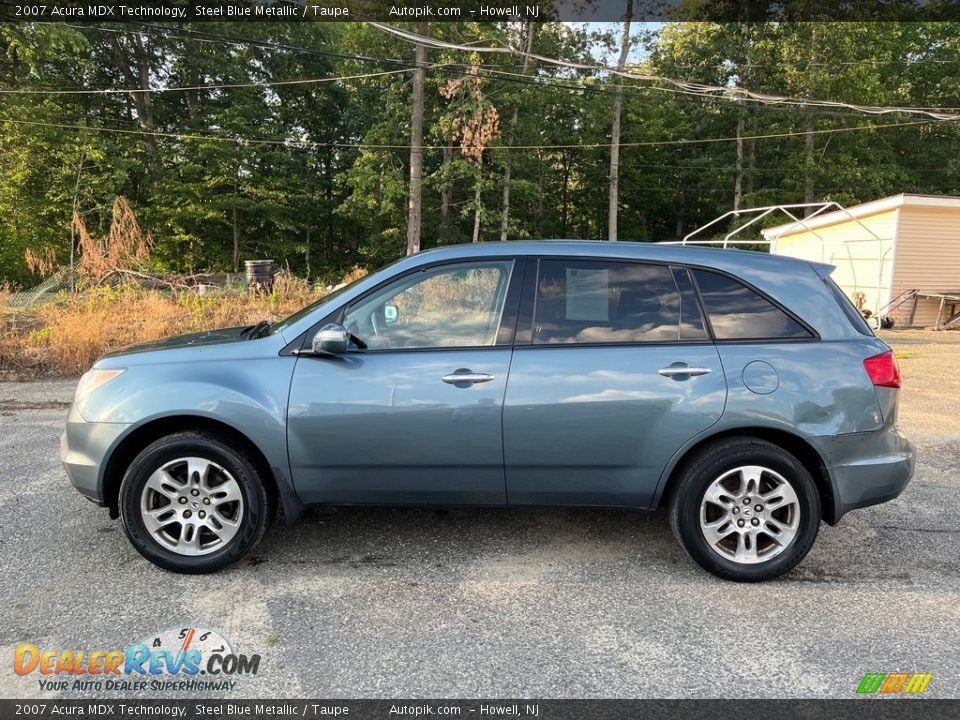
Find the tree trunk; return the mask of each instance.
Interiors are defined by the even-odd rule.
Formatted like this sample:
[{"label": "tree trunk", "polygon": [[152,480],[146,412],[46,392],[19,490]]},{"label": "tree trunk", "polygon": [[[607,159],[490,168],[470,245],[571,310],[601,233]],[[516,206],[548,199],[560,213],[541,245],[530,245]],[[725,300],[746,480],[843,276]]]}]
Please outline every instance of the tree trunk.
[{"label": "tree trunk", "polygon": [[233,248],[233,258],[234,272],[239,272],[239,245],[238,222],[238,210],[235,203],[232,209],[232,226]]},{"label": "tree trunk", "polygon": [[234,182],[234,200],[232,210],[232,226],[233,248],[233,258],[234,272],[239,272],[239,258],[240,254],[238,224],[238,206],[237,208],[239,190],[240,160],[238,156]]},{"label": "tree trunk", "polygon": [[679,241],[683,239],[685,226],[685,213],[687,198],[687,192],[686,187],[682,187],[680,194],[680,200],[677,212],[675,232],[675,239]]},{"label": "tree trunk", "polygon": [[155,171],[158,167],[158,156],[153,115],[152,96],[150,89],[150,51],[141,34],[134,33],[130,35],[130,49],[133,57],[128,57],[127,49],[120,38],[112,38],[112,43],[116,64],[129,88],[148,92],[131,92],[139,126],[142,132],[149,159]]},{"label": "tree trunk", "polygon": [[569,164],[569,155],[567,149],[562,149],[563,170],[562,175],[562,203],[561,224],[562,236],[566,239],[568,232],[568,206],[569,184],[570,169]]},{"label": "tree trunk", "polygon": [[[503,191],[502,212],[500,230],[500,241],[507,241],[509,222],[511,167],[511,154],[509,148],[513,143],[515,138],[515,133],[518,117],[519,105],[514,105],[508,132],[507,143],[508,148],[505,152],[505,165],[503,181]],[[526,24],[525,51],[522,63],[521,74],[526,77],[529,67],[529,54],[532,48],[536,25],[529,20]]]},{"label": "tree trunk", "polygon": [[[622,78],[618,78],[614,91],[612,114],[611,145],[609,177],[608,237],[609,241],[616,241],[618,237],[619,168],[622,102],[622,95],[623,89]],[[623,24],[623,33],[621,43],[621,50],[617,66],[618,70],[622,72],[625,67],[630,48],[630,29],[633,12],[633,0],[627,0],[627,6]]]},{"label": "tree trunk", "polygon": [[332,169],[333,161],[331,155],[331,151],[328,149],[324,163],[325,191],[326,208],[325,249],[325,258],[329,260],[334,254],[335,237],[334,216],[334,200],[333,196],[334,182],[332,175]]},{"label": "tree trunk", "polygon": [[538,148],[538,188],[537,211],[536,220],[537,236],[542,238],[543,234],[544,201],[545,185],[545,179],[543,157],[543,150]]},{"label": "tree trunk", "polygon": [[[816,200],[814,155],[815,147],[815,137],[813,132],[816,128],[816,119],[812,112],[808,111],[806,119],[806,133],[804,141],[805,150],[804,161],[804,203],[812,203]],[[811,24],[810,69],[810,85],[812,86],[818,54],[818,38],[816,22]],[[816,209],[812,207],[807,207],[804,212],[805,216],[809,215]],[[814,96],[813,87],[808,90],[810,95]]]},{"label": "tree trunk", "polygon": [[76,249],[75,228],[75,224],[72,219],[78,216],[79,212],[79,195],[83,165],[85,158],[86,150],[81,150],[79,161],[77,165],[77,173],[72,205],[70,235],[70,292],[76,292],[75,269],[75,255]]},{"label": "tree trunk", "polygon": [[[734,187],[733,210],[739,210],[742,204],[744,187],[745,163],[745,150],[743,137],[745,132],[747,111],[742,95],[737,95],[736,149],[736,171]],[[749,23],[743,22],[740,25],[740,56],[741,60],[738,70],[738,88],[749,88],[750,28]]]},{"label": "tree trunk", "polygon": [[440,203],[440,218],[438,230],[438,242],[442,244],[446,242],[449,230],[450,210],[452,202],[453,187],[447,176],[448,166],[454,157],[454,147],[445,145],[442,150],[441,180]]},{"label": "tree trunk", "polygon": [[[196,89],[200,84],[200,73],[199,64],[194,43],[186,42],[185,44],[186,62],[188,66],[188,85]],[[197,128],[200,124],[199,94],[198,90],[193,89],[186,92],[186,96],[188,119],[191,128]]]},{"label": "tree trunk", "polygon": [[[744,169],[744,145],[743,138],[745,121],[743,108],[738,108],[738,114],[736,128],[736,170],[734,187],[733,210],[739,210],[742,202]],[[738,100],[738,103],[743,101]]]},{"label": "tree trunk", "polygon": [[472,237],[472,243],[479,243],[479,238],[481,226],[482,204],[482,178],[483,168],[481,156],[477,163],[477,167],[474,204],[474,223]]},{"label": "tree trunk", "polygon": [[309,280],[311,272],[311,224],[309,220],[306,228],[305,245],[305,278]]},{"label": "tree trunk", "polygon": [[[415,54],[415,63],[417,67],[413,73],[413,91],[411,116],[410,165],[409,200],[407,238],[407,254],[411,255],[420,251],[421,245],[422,205],[423,133],[425,69],[427,55],[427,46],[417,44]],[[422,21],[418,27],[418,32],[424,36],[428,34],[428,24]]]}]

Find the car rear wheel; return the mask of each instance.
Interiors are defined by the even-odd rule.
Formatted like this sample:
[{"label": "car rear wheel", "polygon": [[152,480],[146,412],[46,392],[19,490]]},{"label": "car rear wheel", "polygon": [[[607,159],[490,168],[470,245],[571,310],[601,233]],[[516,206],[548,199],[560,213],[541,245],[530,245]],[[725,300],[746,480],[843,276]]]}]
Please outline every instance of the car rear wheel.
[{"label": "car rear wheel", "polygon": [[141,555],[164,569],[185,573],[205,573],[221,569],[239,560],[259,542],[274,512],[274,503],[259,476],[255,464],[243,450],[216,436],[198,432],[184,432],[161,438],[144,449],[132,462],[122,482],[120,493],[121,518],[128,538]]},{"label": "car rear wheel", "polygon": [[725,438],[702,449],[682,467],[670,503],[670,521],[676,537],[693,559],[705,569],[723,579],[746,582],[769,580],[790,571],[804,558],[816,539],[821,515],[818,489],[811,475],[794,456],[774,444],[754,438]]}]

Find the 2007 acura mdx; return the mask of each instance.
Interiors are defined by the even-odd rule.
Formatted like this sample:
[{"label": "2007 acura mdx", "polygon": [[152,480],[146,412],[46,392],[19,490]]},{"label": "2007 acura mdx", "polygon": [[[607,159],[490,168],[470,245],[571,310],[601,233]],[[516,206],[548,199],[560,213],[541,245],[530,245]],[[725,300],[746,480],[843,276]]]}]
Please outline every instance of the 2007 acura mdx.
[{"label": "2007 acura mdx", "polygon": [[147,559],[168,570],[196,573],[218,570],[244,556],[261,539],[279,504],[288,525],[308,506],[334,504],[434,504],[667,508],[674,533],[694,560],[714,575],[740,581],[767,580],[790,570],[808,553],[822,520],[834,525],[848,511],[895,498],[915,470],[915,450],[896,425],[900,375],[893,353],[873,333],[829,276],[830,266],[753,252],[631,243],[549,241],[452,246],[410,256],[326,297],[277,324],[206,332],[128,347],[99,359],[80,382],[61,443],[62,461],[75,488],[119,517],[132,544]]}]

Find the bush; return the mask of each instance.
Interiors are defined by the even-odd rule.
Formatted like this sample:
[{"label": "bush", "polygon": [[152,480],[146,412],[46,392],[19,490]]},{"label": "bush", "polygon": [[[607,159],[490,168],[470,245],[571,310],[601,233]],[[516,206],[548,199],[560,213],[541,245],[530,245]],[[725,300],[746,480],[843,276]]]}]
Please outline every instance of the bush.
[{"label": "bush", "polygon": [[63,294],[55,301],[38,307],[27,316],[3,318],[8,290],[0,288],[0,369],[26,374],[44,373],[70,376],[84,372],[103,353],[131,344],[169,336],[218,328],[253,324],[262,320],[276,321],[322,297],[326,291],[313,289],[307,281],[287,275],[278,275],[271,293],[257,294],[233,290],[225,290],[204,296],[192,290],[173,292],[147,290],[135,285],[94,288],[80,294]]}]

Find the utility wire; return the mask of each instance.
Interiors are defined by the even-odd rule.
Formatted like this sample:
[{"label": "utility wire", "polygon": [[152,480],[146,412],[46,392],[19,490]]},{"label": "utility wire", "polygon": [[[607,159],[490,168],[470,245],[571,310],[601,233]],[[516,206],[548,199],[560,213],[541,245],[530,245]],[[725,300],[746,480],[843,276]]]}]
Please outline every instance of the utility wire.
[{"label": "utility wire", "polygon": [[938,121],[960,120],[960,114],[938,112],[920,108],[892,106],[871,106],[823,100],[795,98],[754,92],[739,86],[724,87],[691,82],[656,75],[642,74],[629,71],[621,71],[614,67],[604,65],[579,63],[521,51],[514,48],[472,45],[460,45],[421,35],[377,22],[367,23],[385,33],[402,38],[408,42],[438,49],[446,49],[473,53],[508,54],[531,58],[543,63],[571,69],[607,73],[629,79],[668,84],[681,93],[705,96],[717,96],[740,97],[766,104],[781,104],[814,107],[844,108],[871,115],[904,114],[924,115]]},{"label": "utility wire", "polygon": [[[402,68],[394,70],[332,77],[252,82],[149,88],[103,88],[89,89],[79,88],[0,89],[0,95],[42,96],[55,95],[78,96],[101,95],[120,95],[140,93],[163,93],[245,88],[259,88],[319,84],[401,74],[417,69],[416,64],[407,64]],[[425,70],[441,70],[454,76],[465,77],[469,76],[468,70],[476,70],[480,76],[488,80],[526,85],[541,88],[548,87],[602,95],[613,95],[612,89],[601,86],[593,86],[582,83],[565,82],[553,77],[533,77],[496,68],[484,67],[475,68],[467,65],[452,63],[435,63],[424,66]],[[652,86],[640,87],[624,86],[624,90],[628,97],[647,99],[647,90],[693,95],[698,99],[686,102],[701,105],[705,103],[728,102],[729,98],[702,95],[694,93],[683,93],[675,89]],[[838,117],[860,117],[860,113],[832,111],[814,114]],[[381,62],[398,65],[401,61],[355,56],[364,61]],[[760,104],[748,107],[785,111],[789,108]],[[95,27],[90,29],[107,32],[136,33],[131,30],[116,30]],[[297,48],[293,46],[277,46],[283,49],[310,52],[308,48]],[[213,40],[199,40],[203,42],[218,42]]]},{"label": "utility wire", "polygon": [[[223,89],[252,88],[266,88],[280,86],[318,84],[370,78],[410,72],[416,68],[403,68],[391,70],[361,74],[320,78],[219,84],[192,86],[187,87],[135,88],[124,89],[116,88],[84,89],[0,89],[0,94],[29,95],[98,95],[140,93],[158,93],[188,91],[205,91]],[[437,66],[430,65],[430,69]]]},{"label": "utility wire", "polygon": [[[93,26],[67,25],[71,28],[121,34],[145,34],[153,37],[168,38],[215,44],[230,44],[240,46],[252,46],[362,62],[399,66],[409,69],[416,69],[416,65],[407,61],[323,50],[234,36],[227,36],[182,28],[172,29],[141,22],[142,27],[155,28],[165,31],[161,33],[126,29],[118,29]],[[534,77],[498,68],[480,67],[478,72],[484,77],[492,80],[541,87],[552,87],[604,95],[612,95],[612,91],[607,88],[563,81],[554,77]],[[649,86],[642,88],[627,86],[622,89],[632,97],[646,97],[647,90],[692,96],[703,102],[729,101],[731,98],[665,87]],[[431,64],[427,69],[443,69],[450,74],[465,77],[472,66],[454,63]],[[775,105],[762,103],[749,105],[753,109],[789,110]],[[845,113],[833,111],[818,114],[841,117],[863,115],[858,112]],[[960,108],[940,108],[920,107],[912,110],[955,111]],[[209,89],[214,89],[218,86],[204,86],[204,88],[166,88],[162,91]],[[127,92],[149,92],[145,90],[115,90],[117,94]],[[48,91],[38,91],[34,94],[67,92],[52,89]],[[297,84],[296,80],[284,84]],[[304,83],[316,82],[305,79]],[[7,91],[8,95],[16,91]],[[367,77],[377,76],[372,73]],[[347,76],[341,79],[351,79]]]},{"label": "utility wire", "polygon": [[[410,150],[410,144],[393,144],[330,142],[303,140],[280,140],[177,133],[161,131],[150,131],[22,120],[0,117],[0,123],[7,123],[119,134],[144,135],[177,139],[209,141],[256,145],[280,145],[290,147],[315,148],[345,148],[387,150]],[[801,131],[742,136],[740,140],[757,140],[882,129],[896,127],[924,126],[942,122],[931,120],[910,121],[807,131]],[[610,143],[581,143],[577,144],[498,145],[487,147],[489,151],[506,150],[548,150],[571,149],[595,149],[612,147]],[[680,145],[705,144],[736,141],[737,137],[718,137],[620,143],[621,147],[652,147]],[[417,147],[424,150],[443,150],[443,145],[422,145]]]}]

